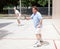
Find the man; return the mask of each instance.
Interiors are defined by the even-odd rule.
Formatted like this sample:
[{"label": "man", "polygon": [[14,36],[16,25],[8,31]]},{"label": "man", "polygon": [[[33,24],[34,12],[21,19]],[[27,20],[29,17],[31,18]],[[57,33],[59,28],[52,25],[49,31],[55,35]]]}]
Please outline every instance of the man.
[{"label": "man", "polygon": [[42,17],[40,13],[38,12],[38,8],[36,6],[32,7],[32,9],[33,15],[32,13],[31,17],[26,17],[27,20],[32,19],[33,19],[34,26],[35,28],[35,32],[37,41],[34,46],[36,47],[41,46],[43,41],[42,40],[41,34],[42,24]]},{"label": "man", "polygon": [[16,8],[15,6],[14,8],[15,16],[16,16],[18,24],[19,27],[20,23],[20,19],[19,21],[21,14],[20,13]]}]

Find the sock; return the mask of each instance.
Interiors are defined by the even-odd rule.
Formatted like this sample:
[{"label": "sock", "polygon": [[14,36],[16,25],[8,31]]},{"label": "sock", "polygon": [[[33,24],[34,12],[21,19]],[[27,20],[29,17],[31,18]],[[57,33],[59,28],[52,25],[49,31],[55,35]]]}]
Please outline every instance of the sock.
[{"label": "sock", "polygon": [[40,38],[40,42],[43,42],[42,38],[41,40]]}]

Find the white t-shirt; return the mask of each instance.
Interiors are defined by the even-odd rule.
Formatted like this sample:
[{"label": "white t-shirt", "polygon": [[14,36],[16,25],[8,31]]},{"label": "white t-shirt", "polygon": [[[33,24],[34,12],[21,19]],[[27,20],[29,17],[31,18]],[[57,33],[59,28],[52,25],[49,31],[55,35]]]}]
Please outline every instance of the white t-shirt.
[{"label": "white t-shirt", "polygon": [[20,12],[17,10],[15,10],[15,14],[19,17],[21,16]]}]

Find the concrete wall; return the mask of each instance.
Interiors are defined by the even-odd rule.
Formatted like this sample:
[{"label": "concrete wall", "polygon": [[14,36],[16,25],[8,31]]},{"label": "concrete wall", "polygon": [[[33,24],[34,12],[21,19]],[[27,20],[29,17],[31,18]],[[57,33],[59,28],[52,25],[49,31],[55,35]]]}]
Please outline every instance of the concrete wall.
[{"label": "concrete wall", "polygon": [[53,24],[57,30],[60,35],[60,0],[53,0],[53,13],[52,11],[53,15],[52,16]]},{"label": "concrete wall", "polygon": [[60,19],[60,0],[52,0],[53,2],[53,17],[51,18]]}]

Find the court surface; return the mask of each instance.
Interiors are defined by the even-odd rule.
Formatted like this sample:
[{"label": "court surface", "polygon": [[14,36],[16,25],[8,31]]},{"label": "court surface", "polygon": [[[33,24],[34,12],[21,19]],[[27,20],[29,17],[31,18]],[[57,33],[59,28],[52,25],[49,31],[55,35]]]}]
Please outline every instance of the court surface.
[{"label": "court surface", "polygon": [[38,48],[33,47],[34,41],[36,40],[35,37],[33,24],[32,20],[27,20],[29,21],[25,20],[21,20],[23,25],[24,26],[18,26],[16,20],[17,19],[0,19],[0,49],[60,49],[60,36],[54,26],[52,19],[44,19],[43,22],[42,35],[44,37],[42,37],[44,41],[46,41],[50,44],[44,45],[40,46],[42,47],[36,47]]}]

